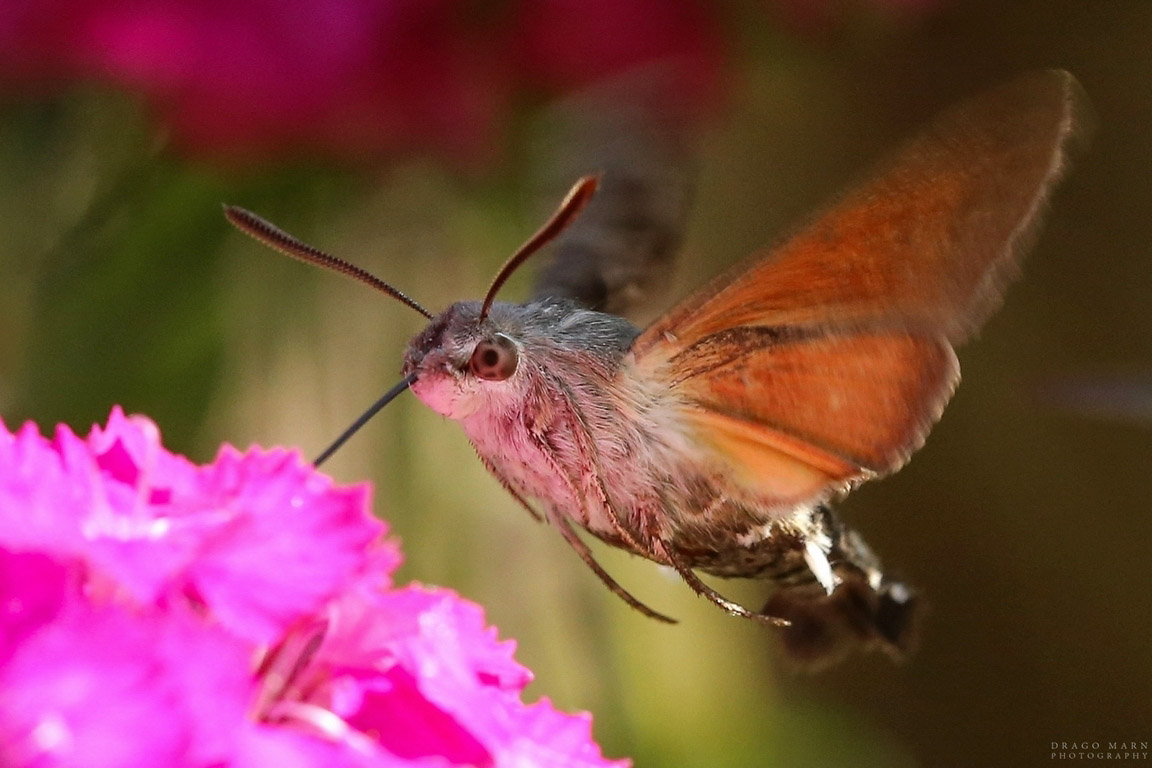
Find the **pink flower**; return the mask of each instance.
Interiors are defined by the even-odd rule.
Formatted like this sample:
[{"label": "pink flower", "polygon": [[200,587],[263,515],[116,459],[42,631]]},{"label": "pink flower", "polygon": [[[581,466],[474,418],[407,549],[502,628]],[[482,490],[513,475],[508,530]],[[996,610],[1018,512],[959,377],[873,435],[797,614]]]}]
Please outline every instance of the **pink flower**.
[{"label": "pink flower", "polygon": [[44,555],[15,554],[0,550],[0,567],[8,577],[0,587],[0,603],[7,608],[0,622],[0,635],[7,640],[0,675],[0,764],[15,766],[211,765],[229,755],[255,684],[248,673],[249,646],[185,610],[140,613],[121,606],[93,602],[85,596],[75,568],[49,561]]},{"label": "pink flower", "polygon": [[[281,450],[239,452],[225,445],[214,464],[201,468],[163,450],[155,425],[145,419],[126,417],[117,407],[105,429],[95,428],[85,441],[61,426],[50,446],[28,425],[16,436],[0,436],[0,462],[10,469],[0,477],[0,509],[12,510],[0,518],[0,546],[48,552],[80,560],[91,571],[91,589],[105,590],[144,606],[178,601],[205,606],[235,633],[260,643],[270,642],[298,619],[313,613],[374,562],[373,546],[385,530],[382,524],[366,515],[367,488],[333,489],[329,479],[310,470],[296,454]],[[394,566],[400,557],[393,549],[385,561]]]},{"label": "pink flower", "polygon": [[525,706],[520,696],[532,675],[513,659],[513,643],[499,641],[478,607],[445,590],[390,586],[400,553],[383,538],[384,526],[369,515],[366,487],[336,488],[289,451],[223,448],[214,463],[201,468],[164,450],[154,423],[114,410],[107,425],[81,439],[62,426],[50,442],[29,425],[13,435],[0,427],[0,765],[11,766],[343,766],[548,766],[584,768],[627,764],[605,760],[591,738],[589,718],[558,713],[546,700]]},{"label": "pink flower", "polygon": [[144,95],[184,148],[247,159],[289,151],[320,152],[358,161],[383,154],[430,150],[454,158],[477,159],[491,153],[518,95],[528,89],[550,93],[658,59],[676,56],[695,96],[719,65],[717,23],[703,0],[598,0],[590,6],[569,0],[504,3],[492,8],[458,0],[252,0],[242,3],[208,0],[8,0],[0,11],[0,83],[42,85],[79,79],[109,82]]},{"label": "pink flower", "polygon": [[[591,738],[589,717],[561,714],[545,700],[525,707],[519,696],[532,674],[513,660],[514,643],[498,641],[494,630],[486,626],[481,609],[446,590],[412,587],[383,593],[365,588],[352,590],[331,606],[327,628],[322,635],[312,626],[287,642],[294,652],[276,652],[263,676],[278,692],[264,698],[260,715],[270,722],[286,722],[333,737],[350,727],[358,733],[372,733],[388,754],[416,762],[439,757],[452,765],[596,768],[627,763],[606,761]],[[334,730],[330,715],[337,714]],[[304,655],[299,648],[313,648]]]}]

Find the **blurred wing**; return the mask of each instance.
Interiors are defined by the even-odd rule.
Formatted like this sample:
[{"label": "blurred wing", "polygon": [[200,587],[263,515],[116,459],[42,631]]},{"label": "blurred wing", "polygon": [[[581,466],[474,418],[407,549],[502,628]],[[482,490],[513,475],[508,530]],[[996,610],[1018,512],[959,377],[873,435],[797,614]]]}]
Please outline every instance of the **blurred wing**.
[{"label": "blurred wing", "polygon": [[876,175],[766,257],[716,280],[649,327],[634,347],[640,355],[670,333],[689,342],[732,327],[750,325],[872,325],[880,321],[918,331],[945,334],[953,343],[965,340],[994,310],[1019,258],[1033,238],[1039,216],[1053,186],[1064,173],[1070,141],[1085,129],[1086,102],[1078,83],[1065,71],[1045,71],[1030,74],[942,114],[921,137],[904,147]]},{"label": "blurred wing", "polygon": [[969,337],[998,305],[1002,289],[1033,233],[1044,202],[1065,168],[1069,144],[1082,126],[1086,104],[1077,83],[1067,72],[1047,71],[1032,74],[945,112],[921,137],[900,150],[879,175],[853,191],[767,257],[713,282],[649,327],[632,346],[638,370],[668,382],[683,405],[681,417],[724,465],[755,479],[757,491],[783,498],[802,486],[799,469],[808,471],[808,488],[818,490],[895,470],[919,447],[950,395],[959,373],[951,346]]},{"label": "blurred wing", "polygon": [[659,96],[672,86],[672,73],[657,68],[614,79],[551,108],[542,123],[542,133],[547,142],[536,165],[543,177],[541,199],[553,200],[577,178],[590,173],[601,173],[599,192],[577,220],[554,243],[551,259],[540,269],[533,297],[566,297],[587,308],[632,317],[665,288],[671,276],[690,205],[694,174],[682,119],[665,111]]}]

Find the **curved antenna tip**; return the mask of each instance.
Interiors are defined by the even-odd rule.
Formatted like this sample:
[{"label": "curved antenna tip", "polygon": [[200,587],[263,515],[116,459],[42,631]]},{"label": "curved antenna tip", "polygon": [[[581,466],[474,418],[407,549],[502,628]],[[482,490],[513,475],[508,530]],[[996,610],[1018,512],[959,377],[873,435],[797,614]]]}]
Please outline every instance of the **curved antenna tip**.
[{"label": "curved antenna tip", "polygon": [[548,221],[519,248],[499,269],[483,301],[478,321],[482,323],[489,313],[497,293],[511,275],[530,257],[568,228],[591,200],[598,188],[602,173],[584,175],[575,183]]}]

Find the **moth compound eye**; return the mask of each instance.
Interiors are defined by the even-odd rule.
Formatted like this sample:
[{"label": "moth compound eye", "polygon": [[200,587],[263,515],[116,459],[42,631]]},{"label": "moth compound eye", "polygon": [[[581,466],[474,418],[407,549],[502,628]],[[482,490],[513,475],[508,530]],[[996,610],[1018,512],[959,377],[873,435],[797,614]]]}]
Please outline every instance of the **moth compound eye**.
[{"label": "moth compound eye", "polygon": [[469,364],[471,372],[479,378],[491,381],[502,381],[511,377],[516,371],[518,364],[518,351],[512,339],[502,334],[497,334],[490,339],[484,340],[478,343],[473,352]]}]

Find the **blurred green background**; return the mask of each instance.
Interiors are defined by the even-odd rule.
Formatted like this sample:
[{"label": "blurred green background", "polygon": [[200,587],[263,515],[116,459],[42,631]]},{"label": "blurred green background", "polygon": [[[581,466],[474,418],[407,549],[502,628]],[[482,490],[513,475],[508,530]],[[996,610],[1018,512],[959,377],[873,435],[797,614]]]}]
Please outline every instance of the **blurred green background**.
[{"label": "blurred green background", "polygon": [[[631,756],[637,766],[1020,766],[1051,762],[1052,741],[1152,741],[1152,592],[1146,566],[1152,545],[1152,4],[1146,0],[951,0],[905,13],[844,0],[808,26],[785,23],[756,2],[715,4],[725,37],[727,107],[701,131],[698,195],[676,283],[677,296],[764,244],[947,104],[1031,67],[1066,67],[1080,79],[1099,113],[1099,133],[1055,197],[1045,228],[1004,308],[961,355],[965,381],[923,451],[897,476],[859,491],[841,506],[891,568],[922,588],[930,605],[919,652],[900,667],[881,657],[859,657],[816,676],[796,674],[781,662],[770,631],[723,615],[654,566],[598,547],[603,563],[644,600],[682,620],[672,628],[647,620],[604,591],[556,535],[530,521],[483,470],[459,429],[406,396],[379,416],[325,468],[342,482],[373,481],[376,508],[400,538],[407,558],[399,578],[447,586],[480,603],[537,677],[529,693],[594,713],[596,736],[609,756]],[[220,202],[241,204],[384,277],[433,309],[482,293],[498,265],[540,221],[529,151],[533,103],[518,104],[493,159],[465,167],[430,155],[398,154],[361,164],[294,157],[228,164],[177,149],[132,90],[92,83],[8,90],[0,100],[0,413],[10,428],[27,419],[85,430],[117,403],[157,420],[170,447],[207,461],[221,442],[296,445],[312,456],[397,378],[404,341],[422,326],[412,312],[350,282],[285,260],[235,233],[221,217]],[[754,606],[764,597],[763,585],[732,584],[726,590]],[[526,274],[505,295],[524,296]]]}]

